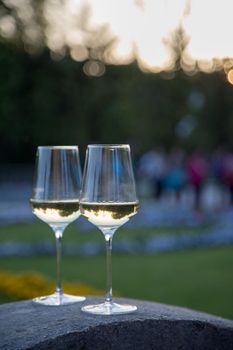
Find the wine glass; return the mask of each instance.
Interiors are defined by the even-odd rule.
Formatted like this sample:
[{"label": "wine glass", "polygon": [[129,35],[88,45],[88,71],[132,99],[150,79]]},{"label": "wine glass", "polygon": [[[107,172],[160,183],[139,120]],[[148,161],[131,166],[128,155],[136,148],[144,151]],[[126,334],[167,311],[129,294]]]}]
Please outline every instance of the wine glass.
[{"label": "wine glass", "polygon": [[84,301],[86,297],[70,295],[63,293],[61,282],[61,249],[63,233],[68,224],[77,219],[80,215],[79,201],[81,182],[81,173],[78,146],[40,146],[37,150],[36,164],[33,191],[30,202],[33,213],[40,219],[45,222],[51,227],[55,234],[56,242],[56,258],[57,262],[56,275],[56,287],[55,292],[51,295],[34,298],[35,302],[46,305],[61,305]]},{"label": "wine glass", "polygon": [[102,315],[121,314],[133,312],[138,308],[133,305],[115,303],[112,299],[112,265],[111,261],[112,241],[115,231],[137,213],[139,204],[137,198],[129,145],[89,145],[87,149],[82,187],[80,201],[80,210],[82,215],[101,230],[104,236],[106,244],[107,289],[104,303],[84,306],[82,310],[89,313]]}]

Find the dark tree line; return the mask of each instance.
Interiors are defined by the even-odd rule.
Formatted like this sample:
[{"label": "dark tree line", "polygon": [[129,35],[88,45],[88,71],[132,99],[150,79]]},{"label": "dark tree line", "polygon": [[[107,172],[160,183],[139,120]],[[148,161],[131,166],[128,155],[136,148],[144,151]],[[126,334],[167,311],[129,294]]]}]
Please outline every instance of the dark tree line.
[{"label": "dark tree line", "polygon": [[[64,46],[64,55],[55,50],[50,52],[46,46],[46,29],[49,24],[42,12],[47,0],[37,1],[31,0],[23,2],[0,0],[0,162],[31,162],[34,158],[35,150],[38,145],[67,144],[78,144],[84,150],[87,144],[93,142],[116,143],[130,143],[133,147],[135,154],[140,154],[156,145],[163,145],[168,149],[176,145],[183,147],[188,151],[198,147],[208,151],[223,143],[233,146],[233,87],[227,82],[224,71],[207,74],[199,72],[192,76],[184,73],[182,69],[182,59],[188,40],[181,26],[168,39],[166,44],[170,49],[174,63],[173,71],[156,74],[141,72],[136,62],[129,65],[109,65],[105,59],[115,40],[105,25],[94,29],[90,26],[88,5],[81,8],[77,18],[77,26],[84,35],[85,39],[84,45],[88,55],[83,62],[74,62],[69,55],[69,47]],[[98,77],[88,75],[85,69],[86,63],[93,63],[105,69],[105,73]],[[5,19],[7,25],[4,32],[2,25]],[[30,11],[30,17],[21,16]],[[14,28],[11,34],[11,23]],[[37,37],[30,36],[33,32]],[[56,6],[62,5],[62,0]]]},{"label": "dark tree line", "polygon": [[100,77],[88,77],[83,70],[83,63],[77,63],[66,57],[60,61],[53,61],[46,50],[39,55],[30,55],[12,45],[2,44],[0,48],[0,139],[1,161],[8,162],[30,162],[38,145],[65,144],[78,144],[84,149],[88,143],[94,142],[117,143],[131,143],[136,153],[140,153],[152,147],[156,144],[162,144],[168,148],[177,145],[184,147],[188,150],[197,147],[210,150],[220,143],[227,143],[233,146],[233,88],[226,80],[225,75],[221,72],[210,74],[198,73],[192,77],[187,75],[180,70],[172,73],[150,74],[141,72],[135,64],[124,66],[106,66],[106,73]]}]

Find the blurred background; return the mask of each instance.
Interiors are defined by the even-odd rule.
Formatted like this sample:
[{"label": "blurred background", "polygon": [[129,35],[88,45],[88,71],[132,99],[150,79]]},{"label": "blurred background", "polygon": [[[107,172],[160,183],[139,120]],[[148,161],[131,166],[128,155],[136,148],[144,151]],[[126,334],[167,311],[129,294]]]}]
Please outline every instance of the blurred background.
[{"label": "blurred background", "polygon": [[[233,214],[233,51],[231,23],[233,6],[230,0],[194,0],[65,0],[1,0],[0,5],[0,232],[0,302],[29,298],[53,291],[55,278],[55,243],[51,229],[32,215],[28,202],[30,197],[36,149],[38,145],[79,145],[83,165],[86,146],[90,143],[127,143],[131,145],[140,206],[139,214],[118,231],[114,238],[113,277],[115,295],[151,300],[193,308],[233,319]],[[81,218],[67,228],[64,236],[63,275],[65,290],[86,294],[105,294],[105,265],[104,239],[98,230]]]}]

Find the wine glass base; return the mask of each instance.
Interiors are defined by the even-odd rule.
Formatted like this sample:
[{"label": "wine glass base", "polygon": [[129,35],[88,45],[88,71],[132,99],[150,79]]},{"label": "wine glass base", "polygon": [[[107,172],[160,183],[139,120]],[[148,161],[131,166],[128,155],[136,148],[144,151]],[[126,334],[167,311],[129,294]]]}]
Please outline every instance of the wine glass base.
[{"label": "wine glass base", "polygon": [[71,304],[84,301],[86,298],[82,296],[76,296],[62,293],[62,294],[55,292],[56,293],[47,296],[37,297],[33,299],[34,302],[40,304],[50,306],[55,306]]},{"label": "wine glass base", "polygon": [[137,307],[133,305],[123,304],[119,304],[111,302],[104,302],[104,303],[92,305],[88,305],[81,308],[82,311],[87,313],[99,315],[108,315],[125,314],[135,312],[137,309]]}]

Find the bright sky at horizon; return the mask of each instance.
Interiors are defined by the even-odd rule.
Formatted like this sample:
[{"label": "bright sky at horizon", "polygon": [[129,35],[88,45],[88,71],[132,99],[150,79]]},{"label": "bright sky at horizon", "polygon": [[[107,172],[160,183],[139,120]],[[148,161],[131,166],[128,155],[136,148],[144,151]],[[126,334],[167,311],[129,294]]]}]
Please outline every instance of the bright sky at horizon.
[{"label": "bright sky at horizon", "polygon": [[92,10],[92,19],[93,23],[99,25],[103,23],[109,23],[111,29],[118,38],[118,42],[114,49],[114,56],[121,62],[126,62],[136,56],[139,64],[142,68],[160,70],[171,64],[171,58],[167,47],[164,42],[179,24],[185,10],[186,0],[156,0],[141,0],[136,1],[132,0],[89,0]]},{"label": "bright sky at horizon", "polygon": [[[118,41],[114,48],[113,56],[117,62],[126,63],[132,59],[136,58],[141,68],[145,70],[158,71],[171,69],[174,62],[171,50],[167,44],[175,30],[181,26],[184,30],[188,40],[187,46],[185,52],[187,62],[192,66],[195,61],[199,61],[199,68],[208,71],[214,70],[217,66],[213,64],[213,59],[220,61],[220,66],[223,65],[221,61],[227,58],[233,59],[233,45],[231,27],[233,12],[233,0],[191,0],[88,0],[92,10],[91,21],[92,25],[100,25],[104,23],[108,23],[113,33],[118,37]],[[230,62],[233,66],[233,60]]]},{"label": "bright sky at horizon", "polygon": [[[141,69],[153,71],[172,70],[174,63],[174,54],[171,47],[171,39],[177,29],[182,27],[188,40],[183,59],[184,68],[191,71],[197,60],[200,69],[211,71],[225,65],[221,60],[228,59],[226,71],[229,71],[233,65],[233,43],[231,31],[231,26],[233,14],[233,0],[67,0],[63,2],[57,2],[57,0],[47,0],[44,4],[43,14],[45,19],[45,28],[46,42],[52,53],[62,53],[63,48],[68,46],[72,58],[78,61],[83,61],[87,59],[88,55],[85,43],[90,42],[87,32],[96,33],[91,45],[99,44],[101,40],[113,37],[117,39],[106,54],[105,58],[108,63],[126,64],[136,59]],[[18,15],[28,26],[26,30],[25,40],[37,42],[39,34],[35,27],[29,26],[31,20],[33,24],[33,12],[29,0],[8,0],[9,4],[18,8]],[[13,18],[6,16],[0,19],[0,31],[2,35],[9,38],[15,34],[16,28]],[[85,22],[85,9],[87,5],[91,6],[87,18],[88,31],[84,32],[79,25]],[[98,28],[105,25],[111,35],[98,32]],[[212,61],[217,58],[218,66]]]},{"label": "bright sky at horizon", "polygon": [[195,58],[212,59],[210,58],[217,57],[221,58],[229,56],[233,57],[232,25],[233,11],[233,0],[211,0],[196,0],[191,2],[190,14],[186,16],[183,22],[185,31],[190,37],[190,41],[188,47],[190,54]]}]

